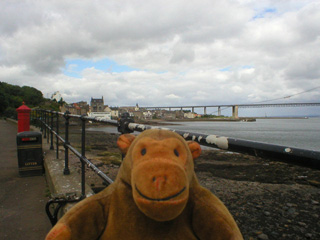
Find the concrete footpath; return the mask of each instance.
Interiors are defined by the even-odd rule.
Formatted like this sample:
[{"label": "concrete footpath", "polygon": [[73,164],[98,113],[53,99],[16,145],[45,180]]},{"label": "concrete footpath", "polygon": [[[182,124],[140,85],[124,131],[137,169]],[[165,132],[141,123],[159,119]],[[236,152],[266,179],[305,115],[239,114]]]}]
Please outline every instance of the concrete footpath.
[{"label": "concrete footpath", "polygon": [[46,195],[47,188],[45,176],[23,177],[19,177],[18,171],[17,148],[16,143],[17,125],[8,121],[0,120],[0,197],[0,239],[6,239],[15,240],[26,239],[35,240],[44,239],[46,235],[51,228],[51,224],[45,212],[45,206],[48,199]]}]

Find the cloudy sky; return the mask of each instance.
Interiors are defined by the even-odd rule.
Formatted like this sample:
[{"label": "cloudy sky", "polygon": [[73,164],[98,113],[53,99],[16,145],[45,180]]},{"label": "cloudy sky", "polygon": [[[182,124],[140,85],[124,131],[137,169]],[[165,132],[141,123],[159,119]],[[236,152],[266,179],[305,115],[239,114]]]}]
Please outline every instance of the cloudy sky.
[{"label": "cloudy sky", "polygon": [[[21,86],[25,85],[34,87],[42,91],[45,97],[50,97],[55,91],[59,91],[67,102],[90,101],[90,97],[97,98],[103,96],[106,104],[113,106],[131,106],[137,103],[141,106],[160,106],[229,104],[238,103],[254,103],[276,99],[271,102],[319,102],[320,96],[320,1],[296,0],[170,0],[157,1],[151,0],[90,0],[76,1],[56,0],[49,1],[25,0],[0,0],[0,81]],[[312,113],[319,112],[319,107],[309,108]]]}]

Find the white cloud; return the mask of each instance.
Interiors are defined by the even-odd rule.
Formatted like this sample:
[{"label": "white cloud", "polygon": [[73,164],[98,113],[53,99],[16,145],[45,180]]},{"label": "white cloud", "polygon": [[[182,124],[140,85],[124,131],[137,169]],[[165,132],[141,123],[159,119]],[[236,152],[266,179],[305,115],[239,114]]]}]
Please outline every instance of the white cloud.
[{"label": "white cloud", "polygon": [[177,99],[182,98],[174,94],[168,94],[170,95],[166,95],[165,98],[170,99]]},{"label": "white cloud", "polygon": [[[320,1],[292,0],[268,0],[186,1],[179,0],[171,1],[114,0],[106,1],[7,1],[0,1],[0,80],[13,84],[34,86],[50,97],[54,91],[60,91],[64,99],[70,102],[84,100],[89,101],[91,97],[99,97],[103,95],[106,103],[110,105],[134,105],[138,102],[140,106],[173,105],[193,105],[223,103],[246,103],[278,98],[291,95],[320,86],[320,55],[318,50],[320,46]],[[107,58],[136,70],[125,72],[112,72],[110,66],[106,66],[104,71],[94,67],[82,67],[77,79],[63,74],[68,59],[100,60]],[[320,88],[313,91],[296,95],[282,101],[320,101]],[[77,71],[77,66],[69,65],[67,71]]]},{"label": "white cloud", "polygon": [[231,88],[234,93],[240,93],[244,90],[239,86],[237,85],[235,86],[234,86]]}]

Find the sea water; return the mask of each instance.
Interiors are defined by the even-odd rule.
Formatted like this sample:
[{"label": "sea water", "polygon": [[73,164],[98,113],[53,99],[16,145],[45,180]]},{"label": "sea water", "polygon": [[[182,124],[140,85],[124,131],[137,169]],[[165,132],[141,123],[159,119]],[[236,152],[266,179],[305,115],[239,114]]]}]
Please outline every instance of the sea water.
[{"label": "sea water", "polygon": [[[307,119],[257,119],[256,122],[219,122],[207,121],[177,122],[169,123],[173,125],[160,126],[163,127],[190,132],[207,134],[208,135],[212,134],[220,136],[230,137],[234,138],[268,143],[311,150],[320,151],[320,118],[309,118]],[[102,131],[116,133],[117,131],[116,127],[100,127],[98,128],[89,128],[88,130]]]}]

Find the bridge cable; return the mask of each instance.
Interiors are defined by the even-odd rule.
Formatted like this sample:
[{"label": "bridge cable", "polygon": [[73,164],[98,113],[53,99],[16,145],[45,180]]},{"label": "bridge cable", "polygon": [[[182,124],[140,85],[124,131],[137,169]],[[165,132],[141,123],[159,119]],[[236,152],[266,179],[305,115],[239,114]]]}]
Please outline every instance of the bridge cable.
[{"label": "bridge cable", "polygon": [[[294,94],[279,98],[272,99],[256,102],[252,104],[262,103],[278,100],[283,99],[287,99],[292,97],[298,95],[308,92],[310,92],[316,89],[320,88],[320,86],[317,86],[317,87],[310,89]],[[231,108],[232,107],[226,107],[220,110],[221,111]],[[215,111],[210,113],[209,115],[213,115],[211,114],[218,112],[218,110]]]},{"label": "bridge cable", "polygon": [[279,98],[267,100],[262,101],[258,102],[254,102],[257,103],[261,103],[273,101],[275,100],[286,99],[290,98],[294,96],[299,95],[303,93],[309,92],[314,90],[320,88],[320,86],[307,90],[305,90],[305,91],[294,94]]}]

